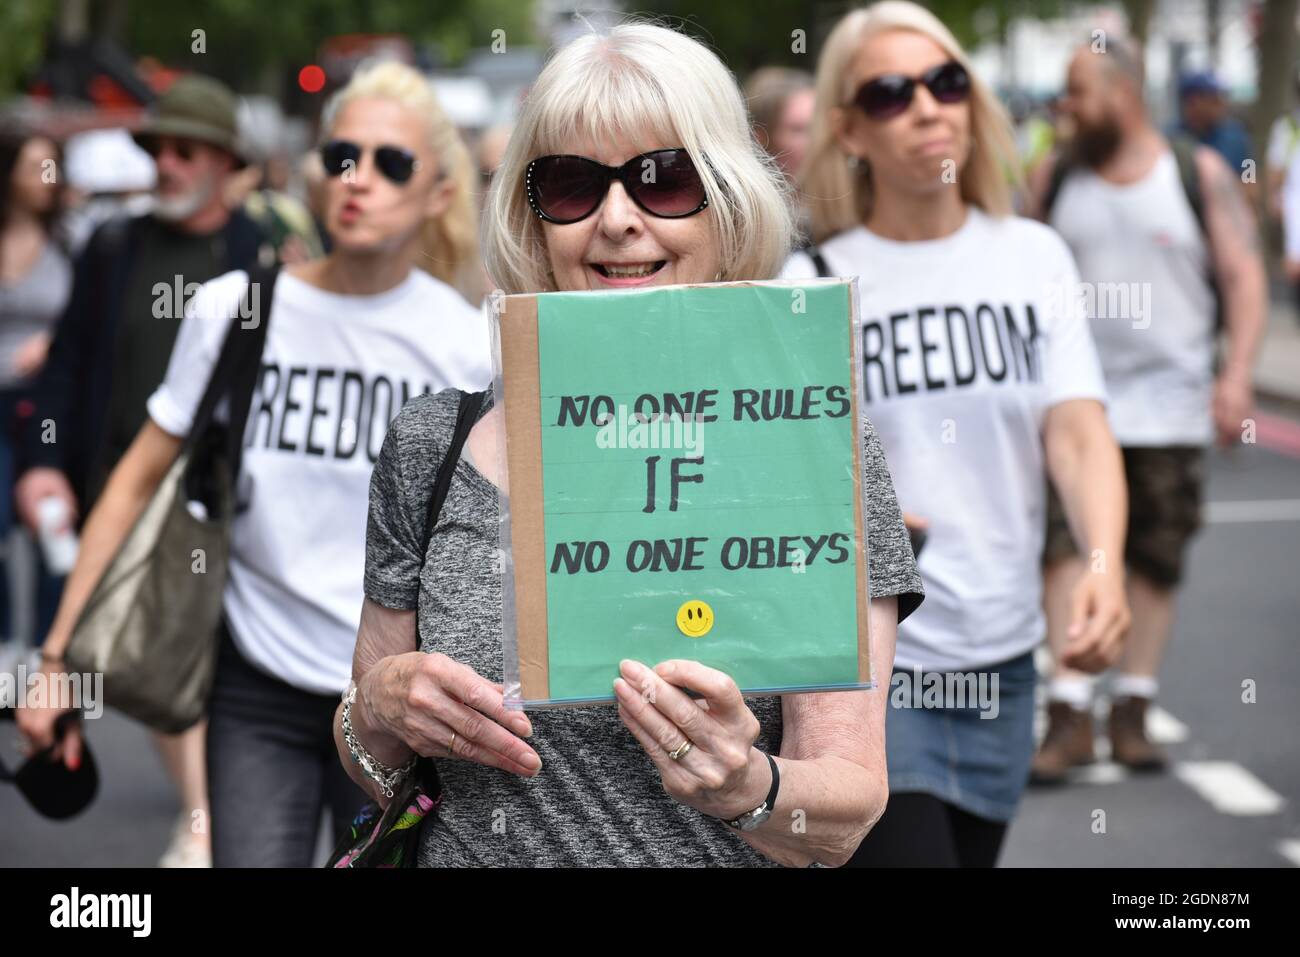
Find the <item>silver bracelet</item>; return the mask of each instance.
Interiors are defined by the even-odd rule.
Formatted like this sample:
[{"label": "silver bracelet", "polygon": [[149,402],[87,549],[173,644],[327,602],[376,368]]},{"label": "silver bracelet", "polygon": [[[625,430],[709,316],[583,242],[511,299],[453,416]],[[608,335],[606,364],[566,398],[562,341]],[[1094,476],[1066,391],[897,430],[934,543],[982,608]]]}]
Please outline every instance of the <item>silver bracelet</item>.
[{"label": "silver bracelet", "polygon": [[342,727],[344,738],[353,761],[359,765],[367,777],[375,781],[384,795],[389,798],[393,797],[395,789],[412,770],[416,762],[415,754],[402,766],[395,768],[385,765],[368,752],[356,737],[351,722],[351,709],[356,697],[357,689],[356,685],[350,682],[349,687],[343,698]]}]

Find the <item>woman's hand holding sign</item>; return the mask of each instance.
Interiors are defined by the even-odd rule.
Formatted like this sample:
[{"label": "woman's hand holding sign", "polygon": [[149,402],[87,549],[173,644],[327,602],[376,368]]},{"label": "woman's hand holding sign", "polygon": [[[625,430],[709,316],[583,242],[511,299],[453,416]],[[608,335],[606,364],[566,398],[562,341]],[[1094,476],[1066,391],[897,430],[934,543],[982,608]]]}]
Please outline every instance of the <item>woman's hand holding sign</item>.
[{"label": "woman's hand holding sign", "polygon": [[[416,611],[388,609],[367,598],[363,604],[353,665],[356,697],[351,716],[356,739],[376,760],[389,767],[400,767],[415,753],[429,757],[467,760],[531,778],[539,772],[542,762],[534,749],[522,739],[532,735],[532,724],[525,713],[506,709],[502,687],[446,655],[419,653]],[[351,779],[383,804],[384,795],[356,761],[349,758],[342,762]],[[350,754],[338,715],[334,723],[335,740],[341,756]]]},{"label": "woman's hand holding sign", "polygon": [[[620,717],[658,768],[665,791],[677,801],[712,816],[731,820],[760,806],[771,785],[771,773],[765,757],[752,746],[760,731],[759,722],[745,703],[736,682],[723,672],[689,660],[666,660],[652,669],[627,659],[619,666],[622,677],[614,681]],[[688,697],[687,690],[700,694],[699,700]]]},{"label": "woman's hand holding sign", "polygon": [[358,700],[364,702],[357,731],[365,741],[367,731],[379,731],[424,756],[467,760],[526,776],[534,776],[541,767],[540,757],[522,738],[531,734],[531,725],[525,713],[505,709],[502,688],[445,655],[413,652],[385,658],[358,682]]}]

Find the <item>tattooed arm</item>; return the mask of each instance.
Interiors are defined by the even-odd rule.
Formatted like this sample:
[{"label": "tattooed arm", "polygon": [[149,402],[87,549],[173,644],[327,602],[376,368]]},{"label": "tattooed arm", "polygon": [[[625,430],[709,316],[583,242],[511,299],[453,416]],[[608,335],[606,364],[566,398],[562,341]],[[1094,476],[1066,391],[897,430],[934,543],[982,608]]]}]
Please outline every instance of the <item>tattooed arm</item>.
[{"label": "tattooed arm", "polygon": [[1242,194],[1237,178],[1215,151],[1202,147],[1196,153],[1197,172],[1201,183],[1212,266],[1223,302],[1226,342],[1224,359],[1215,385],[1214,414],[1219,441],[1225,445],[1240,440],[1243,420],[1251,414],[1253,403],[1253,366],[1266,323],[1268,292],[1258,227],[1253,213]]}]

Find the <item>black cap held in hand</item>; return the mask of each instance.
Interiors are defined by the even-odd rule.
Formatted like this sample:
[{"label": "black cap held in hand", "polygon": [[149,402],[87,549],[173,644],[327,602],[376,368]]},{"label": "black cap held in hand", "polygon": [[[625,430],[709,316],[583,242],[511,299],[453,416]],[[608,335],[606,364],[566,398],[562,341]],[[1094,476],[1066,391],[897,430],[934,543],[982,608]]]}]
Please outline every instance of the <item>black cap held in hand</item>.
[{"label": "black cap held in hand", "polygon": [[[11,780],[37,812],[52,820],[63,820],[77,815],[91,803],[97,792],[98,776],[96,764],[83,735],[80,764],[75,771],[68,769],[63,762],[51,760],[52,746],[35,753],[15,772],[11,772],[0,761],[0,780]],[[61,740],[71,722],[79,720],[77,712],[69,712],[59,718],[56,724],[56,735]]]}]

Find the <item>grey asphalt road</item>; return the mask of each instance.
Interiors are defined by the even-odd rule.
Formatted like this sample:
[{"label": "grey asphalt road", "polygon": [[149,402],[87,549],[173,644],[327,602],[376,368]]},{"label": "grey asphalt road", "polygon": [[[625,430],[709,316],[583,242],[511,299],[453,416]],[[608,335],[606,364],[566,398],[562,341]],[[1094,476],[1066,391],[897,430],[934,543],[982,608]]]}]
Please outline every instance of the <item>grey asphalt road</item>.
[{"label": "grey asphalt road", "polygon": [[[1175,629],[1161,680],[1161,706],[1184,728],[1183,739],[1165,745],[1172,759],[1191,777],[1210,769],[1202,791],[1192,787],[1176,772],[1150,776],[1121,776],[1113,765],[1091,769],[1060,790],[1031,790],[1008,836],[1001,863],[1008,866],[1129,867],[1300,866],[1300,851],[1290,861],[1279,848],[1300,846],[1300,461],[1256,446],[1213,455],[1206,500],[1216,503],[1253,502],[1255,507],[1217,508],[1223,518],[1232,519],[1206,525],[1192,546],[1188,574],[1177,604]],[[1254,681],[1255,703],[1243,702],[1243,681]],[[1104,811],[1105,833],[1094,830],[1097,810]],[[1282,800],[1274,812],[1260,786]],[[1231,813],[1225,807],[1264,813]]]},{"label": "grey asphalt road", "polygon": [[[1211,457],[1208,501],[1255,504],[1219,512],[1226,520],[1209,523],[1193,546],[1188,577],[1178,603],[1176,631],[1162,680],[1161,705],[1170,718],[1161,723],[1173,741],[1167,746],[1180,771],[1154,776],[1125,776],[1103,762],[1063,789],[1030,792],[1010,832],[1002,861],[1005,866],[1300,866],[1300,849],[1289,862],[1283,848],[1300,848],[1300,590],[1300,460],[1255,445]],[[101,767],[101,794],[80,818],[59,825],[39,818],[11,788],[0,784],[0,866],[152,866],[164,849],[179,808],[145,731],[109,711],[89,729],[90,740]],[[13,723],[0,722],[0,753],[15,759]],[[1242,702],[1243,680],[1255,682],[1256,702]],[[1097,833],[1098,811],[1104,812],[1105,833]]]}]

